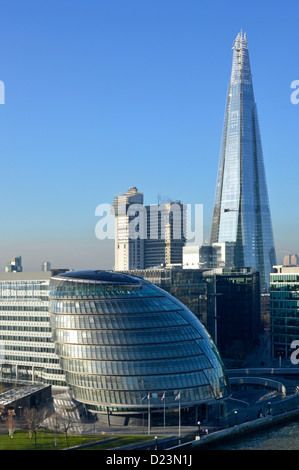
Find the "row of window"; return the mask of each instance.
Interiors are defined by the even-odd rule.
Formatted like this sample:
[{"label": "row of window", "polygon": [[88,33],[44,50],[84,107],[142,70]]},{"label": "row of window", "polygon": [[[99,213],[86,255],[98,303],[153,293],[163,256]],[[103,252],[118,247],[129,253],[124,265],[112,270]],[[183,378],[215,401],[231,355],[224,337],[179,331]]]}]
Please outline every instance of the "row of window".
[{"label": "row of window", "polygon": [[[109,406],[117,405],[126,407],[126,409],[131,405],[135,405],[144,406],[144,410],[149,405],[147,400],[142,401],[145,395],[144,395],[148,390],[152,390],[152,388],[142,392],[127,391],[100,390],[80,388],[74,385],[73,385],[72,389],[77,400],[81,401],[84,403],[94,403],[98,405]],[[160,390],[159,395],[162,396],[163,392],[166,392],[166,404],[177,405],[178,407],[178,401],[175,401],[175,397],[180,393],[181,399],[180,398],[181,403],[189,403],[204,402],[215,397],[210,386],[207,385],[195,388],[186,388],[183,392],[178,390],[174,393],[173,389],[168,389],[164,387],[159,389]],[[156,405],[161,406],[161,399],[160,397],[156,399],[152,397],[150,403],[152,407]]]},{"label": "row of window", "polygon": [[163,329],[159,328],[152,330],[89,330],[85,331],[77,330],[69,330],[53,329],[53,340],[58,342],[67,343],[83,344],[114,345],[142,344],[149,343],[160,343],[160,344],[199,339],[200,335],[195,329],[190,326],[185,326],[176,328],[172,327]]},{"label": "row of window", "polygon": [[5,324],[7,325],[0,325],[0,332],[9,331],[23,331],[23,332],[27,331],[34,332],[49,332],[49,333],[53,330],[49,327],[43,326],[33,326],[31,325],[27,326],[23,324],[21,325],[12,324],[14,325],[9,325]]},{"label": "row of window", "polygon": [[9,361],[14,361],[21,362],[19,361],[25,362],[36,363],[59,364],[59,358],[47,357],[38,356],[40,357],[22,355],[24,356],[16,355],[9,355],[5,354],[4,359],[4,360]]},{"label": "row of window", "polygon": [[40,343],[44,342],[51,343],[53,342],[51,336],[31,336],[33,335],[24,336],[16,335],[18,336],[8,335],[2,334],[0,330],[0,341],[13,341],[17,343],[24,342],[30,342],[34,343],[35,342]]},{"label": "row of window", "polygon": [[172,314],[165,313],[145,314],[120,315],[98,316],[88,316],[78,315],[74,316],[68,315],[51,315],[50,325],[54,328],[85,329],[99,329],[103,330],[110,329],[137,329],[156,328],[177,326],[181,325],[182,327],[188,323],[181,316],[173,312]]},{"label": "row of window", "polygon": [[299,317],[297,316],[290,317],[282,316],[277,316],[275,317],[271,317],[271,325],[278,325],[287,326],[285,325],[292,326],[298,326],[299,328]]},{"label": "row of window", "polygon": [[66,371],[65,372],[67,383],[72,386],[74,385],[85,388],[111,390],[125,390],[146,391],[152,389],[162,390],[163,388],[168,389],[186,388],[199,387],[203,385],[210,385],[208,379],[203,371],[192,372],[187,374],[178,374],[143,376],[111,376],[79,374]]},{"label": "row of window", "polygon": [[[33,372],[32,367],[36,367],[35,363],[30,369],[24,370],[19,368],[17,373],[12,369],[7,369],[3,366],[0,366],[0,379],[19,380],[23,380],[32,381],[33,377],[36,378],[36,376]],[[60,371],[51,369],[46,369],[43,376],[43,379],[47,384],[55,386],[65,386],[66,384],[63,376],[57,377]],[[45,368],[44,364],[42,367]]]},{"label": "row of window", "polygon": [[95,297],[96,299],[101,298],[125,298],[156,297],[161,297],[161,295],[150,286],[141,289],[141,284],[125,287],[127,286],[103,284],[87,282],[86,283],[80,282],[76,282],[62,281],[53,279],[50,288],[50,295],[53,299],[58,298],[62,299],[67,297],[90,298]]},{"label": "row of window", "polygon": [[23,316],[11,315],[0,315],[0,323],[5,321],[6,322],[45,322],[49,323],[50,319],[48,315],[44,316],[37,316],[39,317],[33,316],[26,316],[29,314],[27,314]]},{"label": "row of window", "polygon": [[297,299],[299,295],[299,285],[297,285],[298,289],[292,288],[294,289],[282,291],[281,290],[277,291],[272,291],[270,297],[271,300],[276,300],[276,299],[280,300],[284,300],[293,299],[291,298]]},{"label": "row of window", "polygon": [[50,303],[50,311],[53,313],[75,313],[107,314],[111,314],[118,313],[116,314],[134,313],[157,312],[172,311],[177,310],[178,307],[176,303],[165,297],[157,299],[153,298],[149,299],[140,298],[140,299],[121,300],[115,299],[107,300],[89,301],[83,300],[79,301],[59,300],[52,300]]},{"label": "row of window", "polygon": [[48,304],[44,306],[36,306],[17,305],[4,305],[0,304],[0,311],[15,311],[34,312],[48,312],[49,308]]},{"label": "row of window", "polygon": [[290,318],[299,318],[299,309],[293,310],[295,309],[285,309],[287,310],[281,309],[272,309],[271,312],[271,318],[279,318],[287,320]]},{"label": "row of window", "polygon": [[21,280],[19,281],[0,281],[0,292],[4,290],[35,290],[49,290],[49,282],[41,281],[43,282],[33,281],[25,282]]},{"label": "row of window", "polygon": [[23,352],[38,353],[42,353],[53,354],[54,352],[54,344],[50,347],[46,347],[34,346],[34,344],[31,346],[25,346],[17,344],[9,345],[11,344],[3,344],[5,351],[12,351],[16,352],[18,351]]},{"label": "row of window", "polygon": [[295,301],[282,301],[284,302],[275,301],[271,303],[271,310],[278,309],[292,309],[296,311],[297,310],[298,312],[299,308],[299,300]]},{"label": "row of window", "polygon": [[298,291],[299,287],[299,282],[293,283],[288,282],[290,281],[284,280],[280,282],[271,282],[270,286],[270,290],[271,296],[277,293],[287,293],[291,291]]},{"label": "row of window", "polygon": [[114,375],[128,375],[133,376],[154,374],[161,375],[175,372],[180,373],[194,372],[195,371],[211,368],[211,364],[206,357],[202,355],[182,359],[178,359],[151,361],[91,361],[93,360],[86,361],[62,358],[61,361],[61,367],[64,370],[89,374]]},{"label": "row of window", "polygon": [[[109,361],[113,360],[122,361],[143,360],[160,359],[169,359],[182,357],[186,360],[195,355],[204,353],[197,342],[183,342],[175,344],[171,343],[164,347],[159,344],[143,345],[141,349],[139,345],[128,345],[124,347],[106,345],[102,346],[68,344],[56,343],[56,351],[59,356],[82,359],[100,359],[103,361]],[[213,363],[213,358],[210,353],[208,356]]]},{"label": "row of window", "polygon": [[275,332],[277,333],[272,336],[272,342],[273,346],[276,342],[276,344],[282,344],[287,346],[290,347],[290,346],[293,341],[298,341],[298,335],[291,335],[293,334],[285,335],[281,335],[277,334],[280,332]]},{"label": "row of window", "polygon": [[271,334],[278,334],[288,336],[288,335],[292,335],[297,337],[297,341],[299,338],[299,331],[298,326],[289,326],[289,325],[285,327],[279,326],[273,326],[271,332]]},{"label": "row of window", "polygon": [[0,372],[2,375],[6,373],[15,374],[16,372],[20,375],[21,374],[28,374],[32,377],[32,371],[36,372],[41,370],[43,374],[59,375],[63,375],[62,371],[58,369],[54,369],[50,368],[52,364],[51,363],[49,367],[43,365],[40,367],[36,366],[36,364],[29,365],[8,363],[5,363],[0,365]]}]

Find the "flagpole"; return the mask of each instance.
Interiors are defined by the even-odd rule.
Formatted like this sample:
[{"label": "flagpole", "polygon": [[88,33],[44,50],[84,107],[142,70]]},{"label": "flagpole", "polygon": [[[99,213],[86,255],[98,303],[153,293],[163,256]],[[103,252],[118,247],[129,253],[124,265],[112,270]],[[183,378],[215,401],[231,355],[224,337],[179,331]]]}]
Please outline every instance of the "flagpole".
[{"label": "flagpole", "polygon": [[164,434],[165,436],[165,432],[166,418],[166,394],[164,397]]},{"label": "flagpole", "polygon": [[175,397],[175,401],[178,400],[179,400],[179,438],[181,434],[181,400],[180,391],[179,391],[177,396]]},{"label": "flagpole", "polygon": [[180,391],[179,394],[179,438],[181,435],[181,404]]},{"label": "flagpole", "polygon": [[148,395],[148,435],[150,435],[151,424],[150,419],[151,421],[150,410],[150,392]]}]

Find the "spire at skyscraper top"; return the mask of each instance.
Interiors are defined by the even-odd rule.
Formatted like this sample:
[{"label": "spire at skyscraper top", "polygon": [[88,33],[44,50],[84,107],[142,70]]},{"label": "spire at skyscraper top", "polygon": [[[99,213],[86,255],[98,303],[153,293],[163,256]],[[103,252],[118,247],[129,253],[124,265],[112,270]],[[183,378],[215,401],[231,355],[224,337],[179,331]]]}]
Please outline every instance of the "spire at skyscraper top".
[{"label": "spire at skyscraper top", "polygon": [[246,31],[244,34],[242,28],[241,30],[238,34],[235,40],[232,48],[238,50],[245,48],[247,49],[248,48],[247,43],[247,36]]},{"label": "spire at skyscraper top", "polygon": [[251,81],[251,77],[252,77],[250,65],[249,54],[247,42],[247,38],[246,31],[244,34],[242,28],[236,38],[232,47],[233,51],[233,61],[231,79],[232,83],[237,83],[241,82],[249,84]]}]

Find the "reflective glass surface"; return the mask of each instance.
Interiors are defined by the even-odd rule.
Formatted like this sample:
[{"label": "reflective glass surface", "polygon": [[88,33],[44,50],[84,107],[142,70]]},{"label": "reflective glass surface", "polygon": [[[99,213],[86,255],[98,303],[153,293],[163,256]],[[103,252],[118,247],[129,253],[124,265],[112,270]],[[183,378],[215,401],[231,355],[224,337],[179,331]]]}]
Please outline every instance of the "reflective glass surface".
[{"label": "reflective glass surface", "polygon": [[[227,397],[230,391],[226,372],[218,352],[209,335],[201,323],[184,305],[160,288],[140,279],[133,285],[118,285],[115,279],[108,288],[100,279],[95,281],[91,272],[89,287],[88,274],[85,273],[84,282],[80,279],[80,273],[72,273],[72,278],[65,279],[63,274],[52,278],[50,285],[50,311],[52,331],[56,354],[60,357],[60,365],[65,374],[67,383],[71,386],[75,399],[89,405],[135,409],[149,406],[143,399],[146,394],[151,393],[151,406],[162,406],[161,397],[165,392],[167,405],[175,406],[175,396],[180,392],[182,405],[200,403]],[[93,299],[89,298],[92,289]]]},{"label": "reflective glass surface", "polygon": [[235,242],[235,267],[255,267],[261,274],[261,287],[269,287],[271,269],[276,262],[272,227],[259,126],[253,88],[246,34],[240,33],[235,40],[234,47],[232,69],[228,92],[216,188],[216,192],[211,235],[211,243],[220,242]]}]

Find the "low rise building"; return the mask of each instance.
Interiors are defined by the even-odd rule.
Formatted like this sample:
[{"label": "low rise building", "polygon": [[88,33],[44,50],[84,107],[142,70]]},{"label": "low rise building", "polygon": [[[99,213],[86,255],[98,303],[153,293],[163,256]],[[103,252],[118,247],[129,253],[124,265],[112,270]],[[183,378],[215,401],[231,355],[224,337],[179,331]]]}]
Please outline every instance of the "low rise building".
[{"label": "low rise building", "polygon": [[1,356],[0,367],[0,381],[23,383],[29,382],[34,383],[39,381],[56,386],[65,386],[64,376],[59,364],[59,360],[54,350],[54,343],[52,339],[52,332],[49,320],[49,286],[52,272],[15,272],[11,273],[0,273],[0,352]]}]

